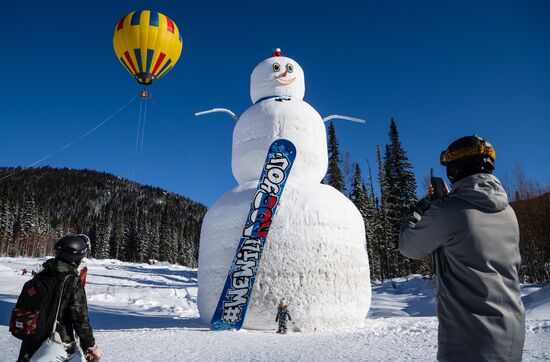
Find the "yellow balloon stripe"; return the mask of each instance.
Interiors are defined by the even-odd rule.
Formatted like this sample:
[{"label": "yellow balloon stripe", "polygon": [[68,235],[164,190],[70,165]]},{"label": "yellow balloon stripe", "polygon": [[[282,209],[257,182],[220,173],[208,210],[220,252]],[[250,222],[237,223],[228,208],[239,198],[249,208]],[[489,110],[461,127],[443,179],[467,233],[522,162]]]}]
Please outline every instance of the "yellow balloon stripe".
[{"label": "yellow balloon stripe", "polygon": [[178,28],[174,22],[163,14],[147,10],[129,13],[117,23],[113,37],[113,46],[118,59],[139,83],[149,85],[168,72],[173,67],[180,57],[183,44]]},{"label": "yellow balloon stripe", "polygon": [[113,43],[115,50],[115,52],[118,58],[133,76],[134,74],[127,60],[125,60],[124,53],[124,49],[127,49],[123,36],[119,34],[117,37],[117,31],[119,31],[125,27],[128,27],[128,18],[131,18],[132,13],[122,18],[117,25],[117,27],[115,30],[115,35],[113,38]]},{"label": "yellow balloon stripe", "polygon": [[148,45],[148,38],[149,40],[148,34],[150,26],[149,22],[150,18],[150,10],[146,10],[141,12],[141,18],[139,28],[138,26],[139,32],[139,43],[138,41],[140,52],[140,64],[142,64],[140,71],[140,73],[146,72],[146,61]]},{"label": "yellow balloon stripe", "polygon": [[150,68],[147,70],[151,73],[154,74],[153,70],[159,60],[159,57],[163,57],[161,56],[162,50],[162,45],[161,43],[164,33],[166,33],[166,17],[163,15],[159,14],[159,21],[158,32],[153,49],[155,49],[155,50],[151,64]]},{"label": "yellow balloon stripe", "polygon": [[164,54],[160,63],[156,64],[154,68],[152,72],[158,74],[158,72],[166,63],[169,59],[168,55],[170,35],[173,35],[168,30],[169,19],[163,15],[162,17],[164,19],[161,23],[161,34],[157,41],[157,49],[161,50],[161,54]]}]

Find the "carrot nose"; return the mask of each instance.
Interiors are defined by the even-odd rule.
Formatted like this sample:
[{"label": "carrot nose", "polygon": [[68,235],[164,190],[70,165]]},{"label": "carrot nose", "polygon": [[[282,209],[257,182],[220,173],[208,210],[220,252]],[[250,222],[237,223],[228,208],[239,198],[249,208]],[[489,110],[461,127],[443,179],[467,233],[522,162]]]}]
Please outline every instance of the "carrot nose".
[{"label": "carrot nose", "polygon": [[288,71],[289,70],[285,70],[285,71],[281,76],[281,77],[285,77],[287,75]]}]

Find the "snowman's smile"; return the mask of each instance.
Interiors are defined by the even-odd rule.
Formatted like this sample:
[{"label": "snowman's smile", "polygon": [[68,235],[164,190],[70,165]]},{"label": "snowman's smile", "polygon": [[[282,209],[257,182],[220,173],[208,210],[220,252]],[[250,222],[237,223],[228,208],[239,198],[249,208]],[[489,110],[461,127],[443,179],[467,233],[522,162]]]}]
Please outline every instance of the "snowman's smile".
[{"label": "snowman's smile", "polygon": [[280,84],[284,85],[288,85],[294,82],[296,78],[284,79],[283,78],[288,74],[288,70],[283,73],[275,76],[275,81],[276,81]]},{"label": "snowman's smile", "polygon": [[287,79],[277,78],[276,76],[275,80],[279,83],[283,85],[288,85],[294,82],[296,78]]}]

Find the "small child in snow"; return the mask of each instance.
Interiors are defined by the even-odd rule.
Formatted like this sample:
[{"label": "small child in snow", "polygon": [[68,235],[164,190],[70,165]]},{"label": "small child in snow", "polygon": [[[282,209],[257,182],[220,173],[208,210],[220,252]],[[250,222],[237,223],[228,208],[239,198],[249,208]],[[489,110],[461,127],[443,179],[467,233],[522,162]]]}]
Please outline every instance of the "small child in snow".
[{"label": "small child in snow", "polygon": [[286,298],[282,298],[278,306],[278,309],[275,321],[279,323],[278,329],[277,333],[282,334],[286,334],[287,332],[287,318],[291,321],[293,320],[292,319],[288,311],[288,304],[285,299]]}]

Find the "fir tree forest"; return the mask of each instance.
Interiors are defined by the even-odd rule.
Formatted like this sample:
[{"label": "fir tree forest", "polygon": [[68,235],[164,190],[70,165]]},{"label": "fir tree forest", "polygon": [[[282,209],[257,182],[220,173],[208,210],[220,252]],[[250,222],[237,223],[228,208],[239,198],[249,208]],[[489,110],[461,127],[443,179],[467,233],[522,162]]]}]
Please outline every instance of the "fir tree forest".
[{"label": "fir tree forest", "polygon": [[[92,257],[136,262],[165,261],[192,267],[197,267],[201,223],[208,208],[187,198],[153,187],[140,185],[102,171],[43,168],[0,168],[0,256],[38,256],[54,255],[54,242],[63,235],[71,233],[84,233],[90,236],[92,247]],[[328,127],[328,169],[324,181],[346,195],[357,207],[364,220],[371,279],[377,281],[415,274],[429,275],[433,273],[431,258],[415,261],[402,257],[398,249],[400,225],[418,202],[417,187],[413,166],[401,141],[395,120],[391,118],[389,125],[387,145],[377,145],[377,157],[373,166],[369,161],[367,170],[362,170],[358,164],[351,162],[349,154],[342,154],[334,125],[330,123]],[[521,276],[528,282],[550,282],[549,266],[541,261],[550,259],[550,232],[547,221],[550,217],[549,191],[527,180],[517,169],[512,180],[503,180],[509,194],[520,225],[522,265]]]},{"label": "fir tree forest", "polygon": [[157,260],[191,266],[197,266],[200,229],[206,207],[181,196],[167,192],[161,189],[142,185],[105,173],[87,170],[56,169],[46,167],[24,169],[0,168],[0,256],[42,256],[54,254],[53,246],[56,240],[63,235],[71,233],[84,233],[90,236],[93,257],[118,259],[124,261],[145,262]]}]

